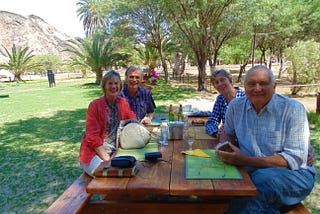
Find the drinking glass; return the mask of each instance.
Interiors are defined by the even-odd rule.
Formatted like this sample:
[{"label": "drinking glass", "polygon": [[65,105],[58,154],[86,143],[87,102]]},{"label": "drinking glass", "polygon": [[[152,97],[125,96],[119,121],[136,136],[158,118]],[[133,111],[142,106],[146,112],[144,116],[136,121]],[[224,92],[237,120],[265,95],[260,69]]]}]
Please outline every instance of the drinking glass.
[{"label": "drinking glass", "polygon": [[196,135],[194,127],[191,123],[188,123],[187,133],[186,131],[185,135],[186,137],[185,139],[189,146],[189,150],[192,151],[192,145],[194,144],[196,137]]}]

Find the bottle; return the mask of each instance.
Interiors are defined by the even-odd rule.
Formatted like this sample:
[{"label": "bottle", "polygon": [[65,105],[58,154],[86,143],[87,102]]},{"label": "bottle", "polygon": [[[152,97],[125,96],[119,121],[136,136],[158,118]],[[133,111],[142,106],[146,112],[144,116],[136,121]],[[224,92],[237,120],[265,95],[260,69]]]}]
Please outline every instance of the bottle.
[{"label": "bottle", "polygon": [[180,104],[179,108],[178,117],[178,121],[183,121],[184,117],[184,116],[182,108],[182,104]]},{"label": "bottle", "polygon": [[175,119],[174,111],[173,108],[172,104],[170,104],[169,111],[169,121],[174,121]]},{"label": "bottle", "polygon": [[167,123],[163,122],[162,122],[160,126],[161,135],[159,143],[165,146],[168,145],[168,127]]}]

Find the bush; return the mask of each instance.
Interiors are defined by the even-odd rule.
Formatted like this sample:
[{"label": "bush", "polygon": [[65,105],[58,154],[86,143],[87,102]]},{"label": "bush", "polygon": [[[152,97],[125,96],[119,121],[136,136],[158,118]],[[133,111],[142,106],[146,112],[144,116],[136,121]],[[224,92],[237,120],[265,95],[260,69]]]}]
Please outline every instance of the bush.
[{"label": "bush", "polygon": [[[320,43],[312,41],[299,41],[293,47],[286,49],[285,54],[287,58],[293,64],[288,68],[289,78],[292,84],[310,84],[319,83],[320,77],[320,54],[319,56],[320,48]],[[319,89],[320,87],[293,87],[291,90],[291,94],[294,95],[303,90],[312,90]]]}]

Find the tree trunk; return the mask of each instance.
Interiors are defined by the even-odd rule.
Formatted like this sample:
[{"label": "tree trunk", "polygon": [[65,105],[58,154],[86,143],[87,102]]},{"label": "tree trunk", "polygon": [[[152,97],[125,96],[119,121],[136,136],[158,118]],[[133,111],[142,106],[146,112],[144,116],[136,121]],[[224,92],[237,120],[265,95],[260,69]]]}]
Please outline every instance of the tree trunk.
[{"label": "tree trunk", "polygon": [[242,75],[245,71],[245,69],[247,65],[249,62],[250,57],[249,57],[244,64],[240,66],[240,70],[237,81],[238,83],[241,82],[242,76]]},{"label": "tree trunk", "polygon": [[102,79],[102,74],[103,72],[101,68],[100,70],[99,70],[95,72],[96,74],[96,84],[100,84]]},{"label": "tree trunk", "polygon": [[12,81],[20,82],[18,81],[22,81],[21,75],[19,72],[18,74],[14,74],[14,80]]},{"label": "tree trunk", "polygon": [[165,76],[165,81],[167,82],[169,81],[169,77],[168,72],[167,65],[165,61],[165,59],[163,55],[162,49],[161,48],[159,49],[158,50],[160,57],[163,69]]},{"label": "tree trunk", "polygon": [[206,60],[205,57],[202,61],[198,60],[198,91],[202,91],[205,90],[205,86],[204,85],[206,77]]},{"label": "tree trunk", "polygon": [[282,75],[283,69],[284,71],[283,64],[283,52],[281,48],[280,53],[280,66],[278,74],[278,78],[280,79]]},{"label": "tree trunk", "polygon": [[252,46],[251,55],[252,67],[254,67],[255,56],[255,52],[256,40],[256,33],[254,33],[253,37]]}]

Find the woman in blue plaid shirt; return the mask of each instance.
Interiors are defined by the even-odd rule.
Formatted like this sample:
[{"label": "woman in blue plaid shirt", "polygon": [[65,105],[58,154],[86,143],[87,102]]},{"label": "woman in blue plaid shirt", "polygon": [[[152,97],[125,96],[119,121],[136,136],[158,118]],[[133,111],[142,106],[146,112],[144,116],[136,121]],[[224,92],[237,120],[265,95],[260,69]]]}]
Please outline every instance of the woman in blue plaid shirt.
[{"label": "woman in blue plaid shirt", "polygon": [[218,70],[213,72],[211,80],[213,84],[215,89],[219,92],[220,95],[218,95],[216,100],[211,114],[208,120],[205,125],[206,127],[206,132],[210,135],[216,136],[219,131],[219,128],[221,122],[222,120],[222,125],[220,128],[220,130],[223,130],[223,125],[225,121],[225,114],[229,103],[233,98],[245,96],[245,92],[239,88],[232,85],[232,75],[228,72],[225,70]]}]

